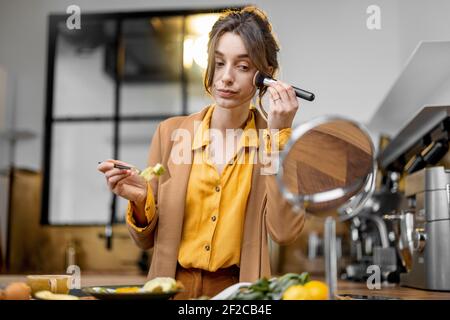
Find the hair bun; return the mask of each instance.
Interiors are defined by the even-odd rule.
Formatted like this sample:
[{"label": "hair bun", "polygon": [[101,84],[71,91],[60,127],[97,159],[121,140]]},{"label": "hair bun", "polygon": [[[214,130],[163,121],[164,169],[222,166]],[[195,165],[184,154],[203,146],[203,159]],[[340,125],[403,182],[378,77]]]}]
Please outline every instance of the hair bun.
[{"label": "hair bun", "polygon": [[244,7],[241,11],[244,15],[252,15],[261,27],[267,29],[269,32],[272,31],[272,28],[267,15],[264,11],[254,6],[246,6],[248,7]]}]

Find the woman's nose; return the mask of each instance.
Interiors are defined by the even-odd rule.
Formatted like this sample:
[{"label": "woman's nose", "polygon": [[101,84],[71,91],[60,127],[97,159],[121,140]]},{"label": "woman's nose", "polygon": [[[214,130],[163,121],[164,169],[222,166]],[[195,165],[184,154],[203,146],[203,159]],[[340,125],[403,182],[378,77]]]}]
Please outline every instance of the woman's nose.
[{"label": "woman's nose", "polygon": [[222,79],[221,79],[223,82],[228,84],[233,82],[233,76],[232,71],[230,67],[226,67],[225,69],[224,67],[224,71],[222,75]]}]

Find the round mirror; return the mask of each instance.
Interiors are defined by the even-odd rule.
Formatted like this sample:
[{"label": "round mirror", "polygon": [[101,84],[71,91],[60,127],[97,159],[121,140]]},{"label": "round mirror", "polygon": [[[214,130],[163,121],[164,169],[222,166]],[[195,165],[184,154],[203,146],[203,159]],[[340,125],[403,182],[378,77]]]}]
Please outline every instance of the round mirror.
[{"label": "round mirror", "polygon": [[321,117],[313,120],[299,126],[293,130],[291,137],[280,156],[280,166],[277,179],[282,195],[296,208],[304,208],[308,213],[336,210],[340,213],[340,220],[346,220],[355,216],[373,192],[374,187],[376,166],[374,146],[369,134],[360,124],[347,119],[336,117]]}]

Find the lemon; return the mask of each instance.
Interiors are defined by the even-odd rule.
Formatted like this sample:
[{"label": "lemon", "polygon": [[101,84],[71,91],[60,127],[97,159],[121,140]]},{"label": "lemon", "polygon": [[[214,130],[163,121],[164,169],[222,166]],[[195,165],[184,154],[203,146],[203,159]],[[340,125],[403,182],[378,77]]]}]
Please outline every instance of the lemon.
[{"label": "lemon", "polygon": [[300,285],[293,285],[288,288],[283,294],[282,299],[285,300],[309,300],[310,298],[309,294],[309,290],[304,287],[306,286]]},{"label": "lemon", "polygon": [[312,280],[314,281],[310,281],[304,285],[304,287],[308,292],[309,296],[311,300],[327,300],[328,298],[328,291],[329,293],[328,287],[326,284],[320,281]]}]

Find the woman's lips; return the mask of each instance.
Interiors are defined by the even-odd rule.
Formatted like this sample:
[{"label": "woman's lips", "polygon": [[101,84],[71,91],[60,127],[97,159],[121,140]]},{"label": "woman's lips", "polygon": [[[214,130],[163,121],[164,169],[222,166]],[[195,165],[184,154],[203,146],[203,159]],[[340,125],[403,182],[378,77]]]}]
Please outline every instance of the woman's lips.
[{"label": "woman's lips", "polygon": [[237,93],[237,92],[225,90],[217,90],[219,96],[223,98],[227,98],[231,97]]}]

